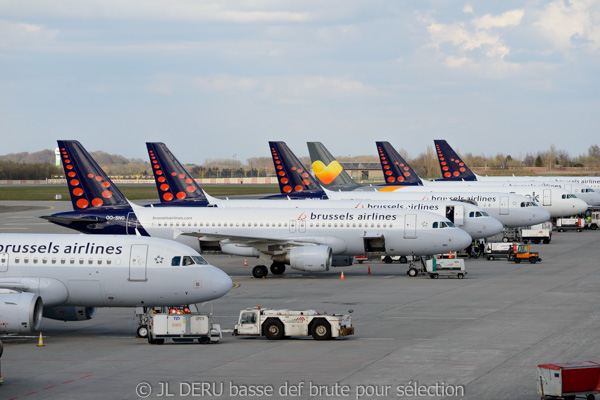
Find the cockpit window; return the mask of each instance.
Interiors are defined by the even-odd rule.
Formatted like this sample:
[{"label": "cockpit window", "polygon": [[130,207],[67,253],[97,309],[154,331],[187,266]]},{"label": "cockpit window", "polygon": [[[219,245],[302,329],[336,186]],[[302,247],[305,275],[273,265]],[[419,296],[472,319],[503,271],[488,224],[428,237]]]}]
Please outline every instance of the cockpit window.
[{"label": "cockpit window", "polygon": [[432,225],[432,228],[438,228],[438,222],[434,222]]},{"label": "cockpit window", "polygon": [[532,202],[522,202],[520,207],[533,207],[538,205]]},{"label": "cockpit window", "polygon": [[454,226],[451,222],[439,221],[440,222],[436,222],[432,223],[432,228],[439,228],[454,227]]},{"label": "cockpit window", "polygon": [[196,264],[203,265],[208,265],[208,262],[201,256],[192,256],[192,258]]},{"label": "cockpit window", "polygon": [[449,227],[455,227],[455,226],[452,222],[448,221],[447,223],[446,221],[446,226]]},{"label": "cockpit window", "polygon": [[562,197],[562,199],[565,199],[576,198],[576,196],[572,194],[563,194]]},{"label": "cockpit window", "polygon": [[194,262],[190,256],[185,256],[183,257],[182,266],[186,266],[194,264]]},{"label": "cockpit window", "polygon": [[181,262],[181,258],[180,256],[177,256],[173,257],[171,265],[174,266],[179,266]]}]

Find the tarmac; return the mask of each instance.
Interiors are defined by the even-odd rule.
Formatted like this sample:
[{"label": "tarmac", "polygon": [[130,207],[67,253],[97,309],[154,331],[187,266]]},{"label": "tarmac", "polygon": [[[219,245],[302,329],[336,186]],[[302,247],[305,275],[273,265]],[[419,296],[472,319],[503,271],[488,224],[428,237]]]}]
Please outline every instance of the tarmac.
[{"label": "tarmac", "polygon": [[[394,398],[479,399],[540,399],[536,389],[536,365],[557,362],[600,361],[600,314],[598,306],[600,231],[554,233],[550,245],[532,245],[544,261],[536,264],[468,259],[465,280],[406,276],[406,264],[367,263],[333,269],[324,273],[304,273],[288,269],[284,275],[255,279],[250,275],[255,259],[249,259],[247,268],[242,257],[206,256],[208,261],[228,273],[236,286],[224,297],[213,301],[215,320],[224,329],[233,329],[241,309],[254,306],[347,313],[351,309],[356,335],[329,341],[318,341],[306,336],[274,341],[263,338],[240,338],[225,334],[220,343],[207,345],[168,342],[155,346],[135,336],[137,326],[132,308],[99,308],[92,321],[64,322],[43,319],[42,327],[44,347],[38,347],[38,335],[16,338],[3,337],[4,353],[0,361],[4,382],[0,387],[0,399],[78,399],[199,398],[222,399],[390,399]],[[71,209],[71,202],[4,202],[0,202],[0,232],[43,233],[74,233],[37,217]]]}]

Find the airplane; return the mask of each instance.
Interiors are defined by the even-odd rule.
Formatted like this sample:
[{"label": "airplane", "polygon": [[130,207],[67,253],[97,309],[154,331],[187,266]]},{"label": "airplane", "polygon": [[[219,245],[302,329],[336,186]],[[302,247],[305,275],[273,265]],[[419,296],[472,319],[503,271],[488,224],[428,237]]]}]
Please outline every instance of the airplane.
[{"label": "airplane", "polygon": [[[484,198],[495,198],[495,201],[500,201],[505,196],[512,193],[523,195],[530,199],[529,203],[524,203],[522,207],[529,207],[531,202],[537,203],[549,212],[551,217],[568,216],[584,212],[587,208],[587,204],[561,188],[533,186],[514,186],[471,184],[463,182],[442,182],[422,181],[424,186],[406,186],[394,185],[369,187],[365,186],[360,189],[384,192],[402,192],[409,191],[419,193],[427,192],[439,195],[443,193],[458,193],[456,198],[466,195],[473,196],[482,191],[496,193],[496,196],[484,196]],[[335,160],[320,142],[309,142],[308,145],[313,165],[318,162],[329,165]],[[499,219],[497,215],[498,209],[490,210],[486,209],[485,201],[477,204],[493,217]],[[391,146],[384,148],[383,154],[394,153],[394,159],[403,159]],[[396,170],[398,176],[405,172],[404,168],[400,169],[397,164],[390,164],[390,171]],[[343,169],[338,172],[339,176],[346,176],[351,179]],[[331,157],[320,160],[314,159],[317,155]],[[347,198],[348,195],[338,194],[339,198]],[[355,198],[366,198],[354,194]],[[337,188],[343,190],[338,183]]]},{"label": "airplane", "polygon": [[[460,191],[441,193],[433,193],[423,187],[415,186],[407,187],[405,192],[399,191],[393,191],[377,190],[377,187],[357,185],[338,163],[337,175],[329,180],[329,184],[335,180],[337,191],[325,189],[326,185],[323,181],[316,183],[318,189],[304,191],[305,197],[310,195],[316,198],[326,198],[338,200],[344,200],[413,201],[456,201],[470,203],[476,205],[489,215],[501,222],[504,226],[509,228],[533,225],[550,220],[550,213],[535,204],[527,197],[511,193],[502,193],[482,191],[474,191],[470,193],[464,193]],[[290,171],[295,168],[305,168],[289,149],[285,152],[278,152],[278,158],[273,161],[279,161]],[[324,152],[318,154],[326,154],[327,165],[336,165],[334,159],[325,148],[321,147]],[[296,179],[291,186],[295,187],[299,185],[297,176],[288,173],[285,177]],[[348,181],[352,182],[350,186],[358,189],[351,191],[342,191]],[[305,180],[315,179],[309,175]],[[294,195],[293,192],[283,194]],[[415,181],[418,177],[414,173]]]},{"label": "airplane", "polygon": [[[191,204],[202,206],[208,205],[223,208],[256,208],[325,208],[368,209],[398,209],[430,211],[446,217],[458,227],[464,230],[475,240],[495,235],[502,231],[503,225],[478,207],[469,203],[449,201],[391,200],[356,201],[348,200],[323,201],[307,196],[303,201],[296,198],[280,201],[237,199],[221,200],[206,194],[164,143],[146,143],[151,162],[160,168],[154,168],[155,181],[161,202],[165,204],[185,204],[188,200]],[[284,142],[270,141],[269,145],[278,175],[278,180],[282,192],[289,193],[293,184],[297,193],[313,193],[318,189],[324,195],[322,189],[307,172],[305,168]]]},{"label": "airplane", "polygon": [[[74,210],[42,217],[54,223],[86,233],[102,233],[107,232],[131,235],[138,234],[175,240],[204,252],[218,252],[249,257],[258,257],[262,261],[272,260],[271,270],[272,274],[283,274],[287,265],[294,269],[310,272],[325,271],[335,265],[351,265],[353,257],[337,257],[334,264],[334,256],[352,256],[362,254],[408,255],[414,253],[426,255],[461,250],[471,244],[471,237],[440,215],[418,210],[386,209],[382,210],[309,208],[304,209],[286,208],[246,208],[190,207],[186,206],[142,207],[129,202],[78,141],[58,141]],[[261,264],[253,267],[253,276],[260,278],[269,274],[266,266]]]},{"label": "airplane", "polygon": [[32,332],[39,329],[42,317],[67,321],[88,320],[93,318],[97,307],[139,307],[172,306],[199,303],[224,296],[232,288],[232,282],[227,274],[206,262],[203,257],[194,250],[182,244],[157,238],[133,236],[63,234],[16,234],[0,233],[0,333],[21,333]]},{"label": "airplane", "polygon": [[559,187],[573,194],[578,198],[584,201],[589,205],[594,206],[600,205],[600,194],[593,188],[600,189],[600,178],[588,177],[572,177],[520,176],[481,176],[474,173],[472,171],[445,140],[434,140],[436,151],[442,172],[443,180],[456,181],[477,181],[494,184],[504,183],[514,185],[533,185]]}]

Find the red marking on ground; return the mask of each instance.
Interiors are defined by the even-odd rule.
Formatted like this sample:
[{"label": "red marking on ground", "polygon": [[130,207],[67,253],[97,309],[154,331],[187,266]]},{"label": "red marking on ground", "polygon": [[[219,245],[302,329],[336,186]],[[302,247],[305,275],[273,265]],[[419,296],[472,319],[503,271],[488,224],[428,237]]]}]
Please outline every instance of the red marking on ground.
[{"label": "red marking on ground", "polygon": [[454,366],[471,366],[475,367],[480,366],[485,366],[485,364],[463,364],[449,363],[445,365]]},{"label": "red marking on ground", "polygon": [[27,396],[33,395],[38,393],[38,391],[34,391],[36,392],[32,392],[30,393],[24,395]]},{"label": "red marking on ground", "polygon": [[48,390],[58,386],[59,385],[52,385],[52,386],[42,389],[44,390]]},{"label": "red marking on ground", "polygon": [[94,375],[92,374],[88,375],[78,378],[81,379],[85,379]]},{"label": "red marking on ground", "polygon": [[66,384],[71,383],[77,381],[75,380],[69,380],[71,381],[62,382],[62,384]]}]

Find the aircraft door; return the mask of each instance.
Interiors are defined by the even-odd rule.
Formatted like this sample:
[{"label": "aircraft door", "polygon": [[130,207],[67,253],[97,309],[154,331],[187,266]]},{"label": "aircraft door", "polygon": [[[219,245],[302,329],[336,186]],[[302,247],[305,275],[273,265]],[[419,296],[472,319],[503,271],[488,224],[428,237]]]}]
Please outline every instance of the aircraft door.
[{"label": "aircraft door", "polygon": [[455,219],[451,220],[455,225],[460,226],[464,225],[464,216],[465,212],[464,210],[464,206],[460,205],[455,207],[454,214],[454,218]]},{"label": "aircraft door", "polygon": [[0,253],[0,272],[7,272],[8,270],[9,254],[5,253]]},{"label": "aircraft door", "polygon": [[454,223],[455,209],[455,207],[453,206],[447,206],[446,209],[445,217]]},{"label": "aircraft door", "polygon": [[551,189],[544,189],[543,192],[543,206],[550,206],[552,205],[551,196]]},{"label": "aircraft door", "polygon": [[413,239],[417,237],[416,228],[417,219],[417,215],[413,214],[408,214],[405,218],[405,225],[404,238],[407,239]]},{"label": "aircraft door", "polygon": [[294,220],[290,220],[289,225],[289,232],[292,233],[296,232],[296,221]]},{"label": "aircraft door", "polygon": [[146,275],[147,265],[147,259],[148,245],[132,245],[131,248],[130,258],[129,273],[129,281],[146,281],[147,279]]},{"label": "aircraft door", "polygon": [[499,214],[502,215],[508,215],[509,213],[509,197],[507,196],[501,196],[500,199],[500,207]]},{"label": "aircraft door", "polygon": [[127,222],[126,220],[127,227],[126,231],[128,235],[134,235],[136,234],[135,230],[138,226],[138,222],[136,216],[134,212],[129,212],[127,216]]}]

